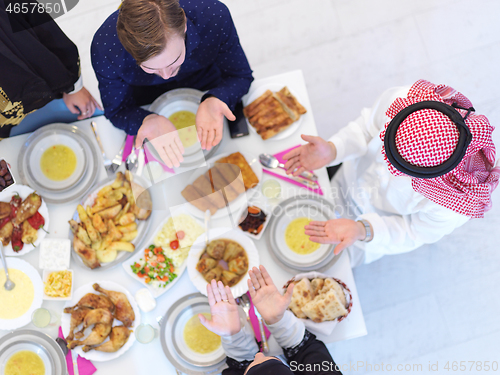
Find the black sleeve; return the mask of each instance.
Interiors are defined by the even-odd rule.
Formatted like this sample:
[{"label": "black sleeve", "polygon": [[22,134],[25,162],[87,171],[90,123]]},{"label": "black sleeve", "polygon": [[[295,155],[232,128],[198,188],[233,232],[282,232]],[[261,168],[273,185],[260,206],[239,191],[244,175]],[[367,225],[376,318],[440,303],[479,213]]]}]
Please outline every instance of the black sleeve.
[{"label": "black sleeve", "polygon": [[222,371],[222,375],[243,375],[246,369],[250,364],[253,361],[243,361],[239,362],[232,358],[228,357],[226,359],[226,363],[229,367]]},{"label": "black sleeve", "polygon": [[295,375],[320,375],[343,374],[338,370],[334,361],[324,343],[316,339],[315,335],[306,330],[302,342],[293,348],[283,349],[285,356],[292,371]]}]

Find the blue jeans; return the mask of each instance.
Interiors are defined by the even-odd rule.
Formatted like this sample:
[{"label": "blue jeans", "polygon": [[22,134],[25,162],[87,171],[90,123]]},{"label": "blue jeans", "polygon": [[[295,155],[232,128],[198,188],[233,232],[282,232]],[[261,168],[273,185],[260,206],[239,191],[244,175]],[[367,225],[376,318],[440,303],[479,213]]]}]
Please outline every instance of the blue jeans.
[{"label": "blue jeans", "polygon": [[[18,135],[32,132],[45,125],[56,123],[69,123],[77,121],[78,114],[74,114],[70,112],[62,99],[57,99],[50,102],[43,107],[28,115],[17,125],[11,129],[10,136]],[[103,112],[97,108],[93,116],[98,116],[103,115]]]}]

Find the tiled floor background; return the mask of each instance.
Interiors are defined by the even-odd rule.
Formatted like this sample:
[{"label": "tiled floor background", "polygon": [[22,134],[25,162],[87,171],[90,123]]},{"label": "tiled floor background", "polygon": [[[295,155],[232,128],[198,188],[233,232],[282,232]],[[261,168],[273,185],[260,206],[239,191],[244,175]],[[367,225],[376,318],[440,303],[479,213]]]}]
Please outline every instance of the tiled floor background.
[{"label": "tiled floor background", "polygon": [[[436,83],[446,83],[461,91],[470,98],[478,112],[487,115],[493,125],[500,124],[500,97],[497,92],[500,85],[500,1],[493,0],[224,0],[232,12],[242,43],[257,79],[298,68],[303,70],[320,136],[328,137],[358,115],[362,106],[369,106],[384,89],[392,86],[410,84],[421,77]],[[398,364],[422,364],[423,373],[431,373],[428,365],[438,363],[438,373],[449,374],[444,368],[447,361],[500,361],[500,249],[496,232],[500,226],[500,191],[494,194],[494,208],[481,220],[472,221],[437,243],[407,254],[389,257],[354,270],[369,334],[365,337],[328,345],[338,364],[359,364],[358,370],[346,369],[345,374],[375,373],[378,365],[391,365],[395,370]],[[96,29],[119,4],[118,0],[81,0],[75,9],[56,21],[79,47],[85,84],[93,94],[98,95],[97,82],[90,64],[90,42]],[[486,373],[468,363],[466,373]],[[500,146],[500,129],[494,136]],[[372,364],[371,372],[362,364]]]}]

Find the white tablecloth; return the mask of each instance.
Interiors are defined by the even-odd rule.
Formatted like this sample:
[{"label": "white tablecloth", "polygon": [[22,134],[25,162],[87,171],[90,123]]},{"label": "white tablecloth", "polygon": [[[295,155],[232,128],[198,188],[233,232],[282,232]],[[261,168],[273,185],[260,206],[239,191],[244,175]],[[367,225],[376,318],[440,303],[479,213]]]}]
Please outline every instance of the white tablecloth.
[{"label": "white tablecloth", "polygon": [[[301,71],[291,72],[255,81],[251,86],[265,85],[275,82],[286,82],[289,88],[298,95],[309,110],[304,117],[300,129],[288,138],[278,141],[264,141],[252,130],[248,136],[237,139],[231,139],[227,130],[217,154],[240,151],[258,156],[261,152],[276,153],[301,143],[300,134],[317,135],[317,132],[303,76]],[[126,354],[112,361],[94,363],[100,374],[144,374],[151,373],[174,374],[175,370],[163,353],[159,338],[146,345],[136,342]],[[348,256],[345,252],[335,265],[323,272],[343,280],[350,288],[353,296],[353,308],[347,319],[339,323],[330,336],[318,336],[325,342],[341,341],[365,335],[367,332]],[[72,260],[71,267],[74,271],[74,290],[82,285],[102,279],[113,280],[126,288],[133,294],[144,286],[127,275],[121,265],[104,271],[86,269],[81,267]],[[189,279],[186,271],[174,287],[157,299],[157,307],[149,313],[142,313],[142,322],[150,324],[158,328],[156,318],[163,315],[174,302],[185,295],[197,292]],[[69,230],[68,220],[73,216],[77,202],[59,205],[49,204],[50,224],[48,238],[67,238]],[[97,124],[108,158],[112,159],[122,145],[126,133],[115,128],[105,117],[101,116],[93,119]],[[255,241],[260,257],[261,264],[265,265],[276,284],[279,288],[294,275],[280,268],[270,257],[265,234],[259,241]],[[18,152],[29,135],[21,135],[0,141],[0,158],[4,158],[11,164],[14,175],[19,180],[17,165]],[[170,187],[168,194],[154,193],[153,198],[156,208],[159,201],[164,206],[185,203],[180,194],[180,187]],[[155,209],[150,218],[151,222],[149,237],[169,212],[165,209]],[[283,192],[283,199],[299,193],[302,189],[280,180]],[[327,199],[329,182],[325,168],[316,171]],[[37,249],[21,257],[38,269],[39,251]],[[43,306],[61,315],[64,302],[44,301]],[[95,141],[90,126],[90,119],[74,123]],[[53,337],[57,337],[57,328],[38,329],[31,324],[23,328],[41,330]],[[105,167],[101,167],[99,180],[106,178]],[[276,352],[277,344],[272,339],[270,343],[272,351]],[[215,220],[211,227],[222,226],[224,222]],[[191,173],[184,173],[182,177],[187,181]],[[271,177],[264,173],[263,180]],[[0,331],[0,337],[8,332]]]}]

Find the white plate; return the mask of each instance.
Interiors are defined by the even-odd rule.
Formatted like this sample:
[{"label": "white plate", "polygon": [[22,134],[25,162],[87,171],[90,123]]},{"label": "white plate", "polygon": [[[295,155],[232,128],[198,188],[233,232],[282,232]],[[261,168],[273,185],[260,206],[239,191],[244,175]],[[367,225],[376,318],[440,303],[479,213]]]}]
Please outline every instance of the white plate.
[{"label": "white plate", "polygon": [[[171,217],[170,215],[159,224],[153,233],[144,244],[143,248],[142,248],[132,257],[126,261],[122,263],[122,265],[127,274],[147,288],[152,294],[154,298],[157,298],[173,287],[181,277],[185,270],[187,266],[187,258],[179,268],[174,271],[178,276],[164,288],[163,287],[159,288],[145,283],[144,279],[139,277],[132,271],[131,266],[137,262],[144,257],[144,250],[152,244],[154,244],[154,239],[156,236]],[[181,209],[177,211],[175,216],[181,213],[188,214],[190,213]],[[203,224],[195,219],[194,220],[203,228]]]},{"label": "white plate", "polygon": [[0,319],[0,330],[11,330],[19,328],[28,324],[31,322],[31,316],[34,310],[42,306],[43,298],[43,282],[37,270],[24,260],[10,257],[6,260],[8,269],[16,269],[21,271],[27,275],[33,284],[34,290],[34,298],[30,307],[23,315],[15,319],[5,319],[7,320]]},{"label": "white plate", "polygon": [[221,345],[215,350],[209,353],[201,354],[194,351],[188,346],[184,339],[184,329],[187,322],[194,316],[196,316],[201,313],[210,313],[210,307],[207,300],[207,302],[193,305],[181,311],[174,322],[173,337],[173,343],[177,353],[186,361],[198,366],[205,366],[214,364],[219,362],[225,358],[225,354],[222,345]]},{"label": "white plate", "polygon": [[[134,252],[118,251],[117,257],[113,262],[101,263],[101,266],[94,269],[92,271],[108,269],[126,260],[136,253],[142,244],[143,240],[147,234],[151,221],[151,216],[146,220],[136,220],[138,234],[135,239],[131,242],[135,247]],[[80,203],[85,209],[87,205],[92,205],[97,197],[98,192],[104,187],[113,183],[117,176],[112,176],[99,183],[89,195]],[[147,189],[150,185],[149,181],[138,175],[133,175],[133,182]],[[73,251],[71,251],[73,260],[77,262],[82,267],[86,269],[90,269],[84,264],[82,259],[74,250],[72,245]],[[80,219],[76,208],[72,218],[79,223]],[[74,236],[70,228],[69,233],[69,238],[72,244]]]},{"label": "white plate", "polygon": [[[259,208],[263,212],[266,214],[266,219],[263,224],[263,228],[259,234],[254,234],[250,232],[246,231],[243,231],[238,225],[237,229],[241,231],[246,235],[252,239],[259,240],[260,240],[269,223],[271,219],[272,212],[271,212],[266,209],[261,207],[262,205],[259,203],[254,203],[250,202],[249,201],[248,206],[255,206]],[[245,216],[243,215],[248,214],[248,209],[247,207],[243,207],[239,216],[239,218],[238,222],[240,223],[244,220]]]},{"label": "white plate", "polygon": [[[30,350],[40,355],[45,364],[45,375],[68,375],[65,357],[62,350],[53,338],[44,333],[34,330],[17,330],[6,334],[0,338],[0,374],[4,374],[4,366],[12,354],[21,350]],[[47,371],[47,368],[50,368],[51,372]]]},{"label": "white plate", "polygon": [[291,209],[287,210],[286,214],[279,217],[277,223],[276,222],[275,240],[278,245],[277,250],[281,256],[282,259],[296,265],[302,265],[317,264],[320,260],[325,258],[327,254],[331,249],[330,245],[323,244],[315,251],[309,254],[304,255],[296,253],[289,248],[285,240],[285,233],[288,226],[295,219],[303,217],[307,217],[313,221],[326,221],[331,219],[313,206],[309,206],[310,209],[306,211],[301,210],[299,207],[295,206]]},{"label": "white plate", "polygon": [[[218,239],[227,239],[235,241],[243,247],[247,254],[249,266],[249,270],[260,265],[259,254],[254,242],[239,230],[228,228],[215,228],[209,231],[209,240],[212,241]],[[200,272],[197,271],[196,266],[206,246],[205,239],[205,234],[202,234],[195,242],[191,248],[187,260],[187,266],[189,275],[191,280],[200,293],[206,296],[207,294],[206,287],[207,283]],[[247,279],[249,278],[248,271],[240,280],[237,284],[230,288],[232,293],[235,298],[240,296],[248,291]]]},{"label": "white plate", "polygon": [[[287,86],[293,96],[297,99],[300,104],[304,106],[304,101],[293,90],[287,83],[275,82],[254,87],[252,84],[249,92],[243,99],[243,105],[247,106],[263,94],[265,91],[270,90],[273,92],[279,92],[283,87]],[[301,125],[303,120],[303,116],[308,115],[306,113],[300,116],[298,120],[291,124],[288,128],[281,132],[266,140],[266,141],[270,140],[274,141],[281,140],[288,137],[294,133]],[[256,134],[258,134],[256,130],[250,123],[246,117],[247,124],[252,131]],[[309,113],[310,109],[306,108]]]},{"label": "white plate", "polygon": [[[74,125],[57,123],[44,126],[38,129],[30,135],[23,145],[19,153],[18,162],[19,181],[34,188],[38,193],[44,197],[47,203],[65,203],[75,201],[79,199],[89,191],[97,180],[99,172],[102,167],[102,161],[96,148],[96,144],[84,132]],[[37,152],[38,144],[43,143],[45,138],[56,139],[63,139],[63,137],[70,142],[68,139],[72,139],[78,146],[82,150],[84,163],[82,163],[83,172],[77,182],[65,188],[61,187],[57,188],[44,186],[44,183],[40,183],[39,178],[35,176],[35,170],[40,168],[38,159],[32,163],[33,154]]]},{"label": "white plate", "polygon": [[54,374],[54,368],[52,359],[49,353],[45,349],[44,347],[37,344],[24,341],[18,343],[11,346],[0,355],[0,374],[4,375],[5,367],[11,356],[20,351],[30,351],[36,353],[40,357],[43,362],[45,369],[45,375],[49,375]]},{"label": "white plate", "polygon": [[[72,298],[73,291],[74,287],[74,275],[73,270],[69,269],[65,270],[50,270],[44,269],[42,275],[44,287],[43,299],[46,300],[62,301],[71,300]],[[52,297],[45,294],[45,283],[46,283],[50,273],[54,272],[58,272],[61,271],[69,271],[71,275],[71,286],[70,293],[68,297]]]},{"label": "white plate", "polygon": [[[217,219],[226,217],[230,213],[234,215],[241,210],[243,206],[248,204],[248,202],[259,188],[261,184],[263,172],[263,169],[257,157],[245,152],[241,152],[241,153],[248,163],[257,177],[259,182],[256,186],[241,194],[226,207],[219,209],[210,219]],[[192,184],[198,177],[207,172],[208,169],[212,168],[216,161],[228,156],[233,152],[228,152],[216,156],[207,161],[207,168],[199,168],[195,170],[188,181],[188,184]],[[194,216],[200,219],[204,219],[205,213],[200,210],[190,203],[187,206],[190,213]]]},{"label": "white plate", "polygon": [[[93,284],[96,283],[105,289],[124,293],[127,297],[132,307],[135,314],[135,321],[130,329],[134,331],[139,325],[141,321],[141,317],[139,308],[133,296],[122,286],[111,281],[103,280],[83,285],[74,292],[72,300],[66,302],[63,308],[64,308],[76,305],[81,298],[88,293],[101,294],[93,289]],[[116,352],[112,353],[108,353],[92,350],[86,353],[82,351],[82,346],[78,346],[74,349],[75,353],[89,360],[99,362],[108,361],[119,357],[125,353],[133,344],[135,341],[135,335],[132,333],[125,345]],[[65,313],[63,311],[61,319],[61,326],[64,337],[67,337],[69,333],[71,314]],[[123,325],[121,324],[123,323],[114,318],[113,326]],[[85,330],[85,338],[91,331],[91,326]],[[76,330],[81,329],[82,323]],[[109,339],[107,338],[104,342],[105,342]]]},{"label": "white plate", "polygon": [[[59,134],[55,133],[43,138],[35,144],[34,148],[30,156],[29,160],[34,177],[40,185],[48,189],[59,190],[69,188],[79,181],[84,171],[84,166],[86,162],[85,157],[85,152],[81,145],[75,138],[65,134]],[[55,145],[63,145],[68,147],[75,153],[76,159],[76,166],[74,171],[67,179],[59,181],[55,181],[48,178],[43,172],[40,164],[42,156],[46,150]]]},{"label": "white plate", "polygon": [[[39,229],[37,233],[38,237],[34,244],[35,246],[31,244],[24,244],[22,251],[16,252],[13,250],[11,242],[6,246],[4,248],[4,254],[7,256],[21,256],[26,254],[30,252],[36,248],[45,237],[47,233],[43,229]],[[35,191],[28,186],[18,184],[15,187],[15,189],[0,193],[0,201],[9,202],[14,194],[18,193],[23,200]],[[48,230],[49,226],[49,216],[48,209],[45,202],[44,198],[42,196],[42,203],[39,209],[39,213],[44,217],[45,221],[44,229]]]}]

